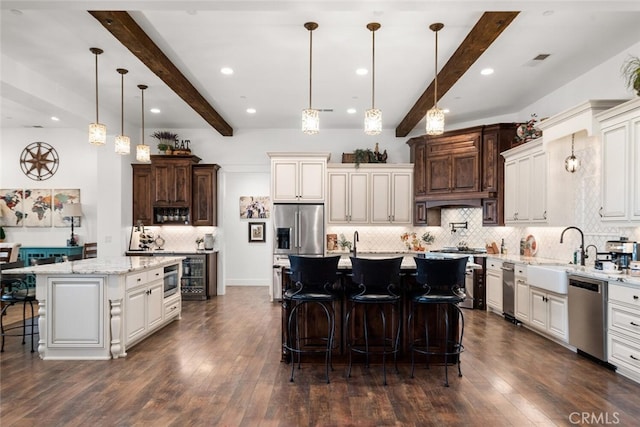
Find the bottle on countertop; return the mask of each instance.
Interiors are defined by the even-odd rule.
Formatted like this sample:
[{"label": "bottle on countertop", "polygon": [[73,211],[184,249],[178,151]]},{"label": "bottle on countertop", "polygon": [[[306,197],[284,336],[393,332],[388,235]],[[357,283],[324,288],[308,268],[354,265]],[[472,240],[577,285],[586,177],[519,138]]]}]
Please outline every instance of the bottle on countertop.
[{"label": "bottle on countertop", "polygon": [[520,243],[520,254],[522,257],[525,253],[525,249],[526,243],[525,238],[521,238]]},{"label": "bottle on countertop", "polygon": [[501,240],[500,253],[502,254],[506,254],[506,249],[504,241],[504,239]]}]

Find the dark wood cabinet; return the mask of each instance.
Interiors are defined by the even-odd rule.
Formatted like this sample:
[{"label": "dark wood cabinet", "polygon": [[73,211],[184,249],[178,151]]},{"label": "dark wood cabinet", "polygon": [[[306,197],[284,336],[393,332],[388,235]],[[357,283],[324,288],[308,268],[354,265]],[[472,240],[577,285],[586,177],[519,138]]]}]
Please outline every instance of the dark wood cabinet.
[{"label": "dark wood cabinet", "polygon": [[427,208],[426,201],[418,201],[414,203],[414,225],[437,226],[441,225],[441,208]]},{"label": "dark wood cabinet", "polygon": [[146,226],[168,224],[179,225],[212,226],[217,225],[217,171],[220,166],[213,164],[198,164],[200,158],[191,155],[181,156],[172,156],[152,155],[150,164],[133,164],[133,177],[132,181],[133,191],[132,211],[134,224],[140,221]]},{"label": "dark wood cabinet", "polygon": [[153,222],[153,218],[152,195],[150,190],[152,187],[152,183],[151,164],[133,164],[133,177],[132,181],[133,191],[132,203],[133,209],[133,221],[135,225],[139,220],[145,225],[151,225]]},{"label": "dark wood cabinet", "polygon": [[217,175],[218,165],[194,165],[192,169],[193,174],[192,179],[192,211],[191,215],[192,225],[196,226],[217,225]]},{"label": "dark wood cabinet", "polygon": [[188,207],[191,196],[191,177],[192,165],[201,161],[197,156],[152,156],[152,175],[154,183],[154,206],[181,207]]},{"label": "dark wood cabinet", "polygon": [[426,225],[421,219],[426,217],[423,213],[435,207],[462,206],[483,208],[483,225],[504,225],[504,160],[500,153],[510,148],[515,136],[516,124],[508,123],[474,127],[447,132],[438,136],[425,135],[413,138],[407,142],[411,150],[411,160],[414,164],[414,202],[417,225]]}]

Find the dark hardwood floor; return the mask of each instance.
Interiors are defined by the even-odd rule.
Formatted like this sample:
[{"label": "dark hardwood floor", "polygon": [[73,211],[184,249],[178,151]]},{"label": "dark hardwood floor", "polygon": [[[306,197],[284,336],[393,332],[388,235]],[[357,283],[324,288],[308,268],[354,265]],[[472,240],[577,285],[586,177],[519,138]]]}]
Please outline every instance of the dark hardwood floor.
[{"label": "dark hardwood floor", "polygon": [[280,305],[269,302],[267,288],[234,287],[227,290],[227,294],[208,301],[184,301],[182,320],[173,322],[158,333],[130,349],[126,358],[108,361],[43,361],[16,337],[8,337],[4,353],[0,357],[0,423],[3,427],[18,426],[409,426],[447,425],[518,426],[637,424],[640,417],[640,386],[524,328],[515,326],[492,314],[465,310],[465,351],[462,356],[463,377],[459,378],[454,367],[450,367],[450,388],[443,387],[442,365],[416,371],[416,378],[410,379],[409,365],[401,365],[399,376],[389,370],[387,387],[383,386],[381,367],[373,364],[369,370],[355,364],[351,378],[347,382],[344,365],[335,365],[330,384],[325,384],[323,364],[303,364],[293,383],[289,382],[290,366],[280,362]]}]

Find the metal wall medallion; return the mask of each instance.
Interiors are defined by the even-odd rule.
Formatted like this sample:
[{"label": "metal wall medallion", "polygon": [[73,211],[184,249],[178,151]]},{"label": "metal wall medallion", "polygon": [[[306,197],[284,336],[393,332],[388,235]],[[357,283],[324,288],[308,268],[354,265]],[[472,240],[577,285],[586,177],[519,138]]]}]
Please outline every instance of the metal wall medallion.
[{"label": "metal wall medallion", "polygon": [[20,158],[20,164],[23,172],[30,178],[37,181],[42,181],[51,178],[57,171],[59,164],[59,157],[55,149],[50,145],[44,142],[35,142],[28,145],[22,152]]}]

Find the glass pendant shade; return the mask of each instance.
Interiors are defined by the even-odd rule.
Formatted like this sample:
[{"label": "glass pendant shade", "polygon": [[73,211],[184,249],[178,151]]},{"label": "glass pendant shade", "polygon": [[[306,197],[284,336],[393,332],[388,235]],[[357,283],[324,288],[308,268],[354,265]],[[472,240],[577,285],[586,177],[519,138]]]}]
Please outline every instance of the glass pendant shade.
[{"label": "glass pendant shade", "polygon": [[380,109],[373,108],[365,111],[364,128],[365,134],[370,135],[379,135],[382,130],[382,113]]},{"label": "glass pendant shade", "polygon": [[581,163],[579,159],[577,158],[572,154],[572,155],[567,157],[565,160],[565,168],[568,172],[573,173],[577,171],[580,167]]},{"label": "glass pendant shade", "polygon": [[443,133],[444,129],[445,119],[443,110],[436,107],[434,107],[428,111],[426,115],[426,133],[429,135],[439,135]]},{"label": "glass pendant shade", "polygon": [[319,133],[319,110],[309,108],[302,111],[302,131],[306,134],[311,135]]},{"label": "glass pendant shade", "polygon": [[91,123],[89,126],[89,142],[94,145],[99,146],[104,145],[106,142],[107,132],[106,125],[99,123]]},{"label": "glass pendant shade", "polygon": [[149,163],[150,161],[150,149],[148,145],[142,144],[140,144],[136,146],[136,160],[143,163]]},{"label": "glass pendant shade", "polygon": [[122,135],[118,135],[115,139],[115,152],[118,154],[125,155],[130,153],[130,138],[127,136]]}]

